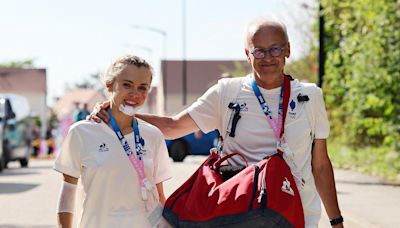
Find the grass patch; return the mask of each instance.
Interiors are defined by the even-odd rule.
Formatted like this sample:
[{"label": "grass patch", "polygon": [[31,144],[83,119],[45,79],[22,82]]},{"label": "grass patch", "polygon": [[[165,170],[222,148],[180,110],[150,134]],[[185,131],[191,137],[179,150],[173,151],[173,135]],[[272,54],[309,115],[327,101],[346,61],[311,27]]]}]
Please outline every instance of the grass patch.
[{"label": "grass patch", "polygon": [[340,168],[351,169],[356,170],[376,176],[382,177],[389,182],[394,183],[400,183],[400,152],[385,147],[379,148],[368,147],[364,148],[359,148],[355,149],[344,146],[339,143],[329,142],[328,147],[329,155],[334,166]]}]

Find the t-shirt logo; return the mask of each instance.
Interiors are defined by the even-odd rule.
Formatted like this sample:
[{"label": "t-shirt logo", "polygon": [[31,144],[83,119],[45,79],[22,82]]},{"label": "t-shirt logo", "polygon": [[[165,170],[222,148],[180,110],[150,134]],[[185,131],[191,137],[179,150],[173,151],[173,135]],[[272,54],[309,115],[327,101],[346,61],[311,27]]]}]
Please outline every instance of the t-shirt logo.
[{"label": "t-shirt logo", "polygon": [[99,146],[99,150],[97,151],[101,152],[105,152],[109,151],[109,148],[105,145],[107,144],[103,143]]},{"label": "t-shirt logo", "polygon": [[289,104],[290,110],[288,112],[290,118],[294,119],[296,118],[296,114],[295,110],[296,106],[296,103],[292,98]]},{"label": "t-shirt logo", "polygon": [[244,101],[243,103],[239,103],[240,109],[240,111],[248,111],[248,108],[246,103]]},{"label": "t-shirt logo", "polygon": [[143,138],[141,136],[139,139],[139,144],[135,144],[136,150],[136,151],[140,151],[140,153],[144,155],[146,154],[146,150],[144,148],[145,142]]}]

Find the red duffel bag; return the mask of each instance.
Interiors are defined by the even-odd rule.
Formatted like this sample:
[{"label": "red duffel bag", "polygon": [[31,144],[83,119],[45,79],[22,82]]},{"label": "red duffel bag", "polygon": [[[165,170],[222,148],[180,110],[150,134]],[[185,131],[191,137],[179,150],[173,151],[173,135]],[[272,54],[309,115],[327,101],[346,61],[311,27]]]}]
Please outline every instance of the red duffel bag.
[{"label": "red duffel bag", "polygon": [[174,227],[277,227],[281,228],[288,227],[304,227],[304,215],[301,201],[299,193],[289,167],[282,157],[282,152],[278,150],[276,154],[266,158],[254,165],[248,166],[229,179],[224,181],[223,175],[220,170],[222,162],[235,155],[241,155],[236,153],[221,157],[213,152],[190,178],[167,199],[163,213],[164,218]]}]

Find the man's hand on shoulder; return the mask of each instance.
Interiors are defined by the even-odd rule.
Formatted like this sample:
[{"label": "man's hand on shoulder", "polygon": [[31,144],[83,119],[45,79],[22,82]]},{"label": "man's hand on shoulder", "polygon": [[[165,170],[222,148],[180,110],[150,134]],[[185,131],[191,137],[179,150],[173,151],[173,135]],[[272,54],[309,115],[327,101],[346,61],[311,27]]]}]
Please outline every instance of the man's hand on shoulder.
[{"label": "man's hand on shoulder", "polygon": [[106,110],[110,105],[110,101],[108,100],[105,101],[100,103],[101,102],[96,103],[96,104],[91,113],[86,118],[87,120],[94,121],[98,123],[99,123],[102,121],[104,121],[106,123],[110,122],[109,121],[109,116]]}]

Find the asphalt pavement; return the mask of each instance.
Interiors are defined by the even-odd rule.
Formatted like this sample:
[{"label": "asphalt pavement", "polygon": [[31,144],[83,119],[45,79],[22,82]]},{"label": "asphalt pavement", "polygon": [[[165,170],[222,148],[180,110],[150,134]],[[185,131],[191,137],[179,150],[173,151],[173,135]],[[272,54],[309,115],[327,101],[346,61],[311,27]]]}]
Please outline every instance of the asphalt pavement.
[{"label": "asphalt pavement", "polygon": [[[0,175],[0,228],[25,228],[29,227],[38,228],[45,228],[56,227],[56,218],[55,214],[56,200],[59,191],[61,175],[51,169],[53,160],[32,160],[29,168],[19,168],[19,163],[10,163],[10,168],[5,170]],[[358,228],[396,228],[400,227],[400,186],[386,184],[379,178],[369,176],[353,171],[335,169],[335,175],[339,202],[345,222],[345,227]],[[200,156],[190,156],[180,163],[173,163],[173,178],[164,183],[166,195],[169,195],[189,177],[205,158]],[[323,212],[319,227],[324,228],[330,227],[328,219]]]}]

